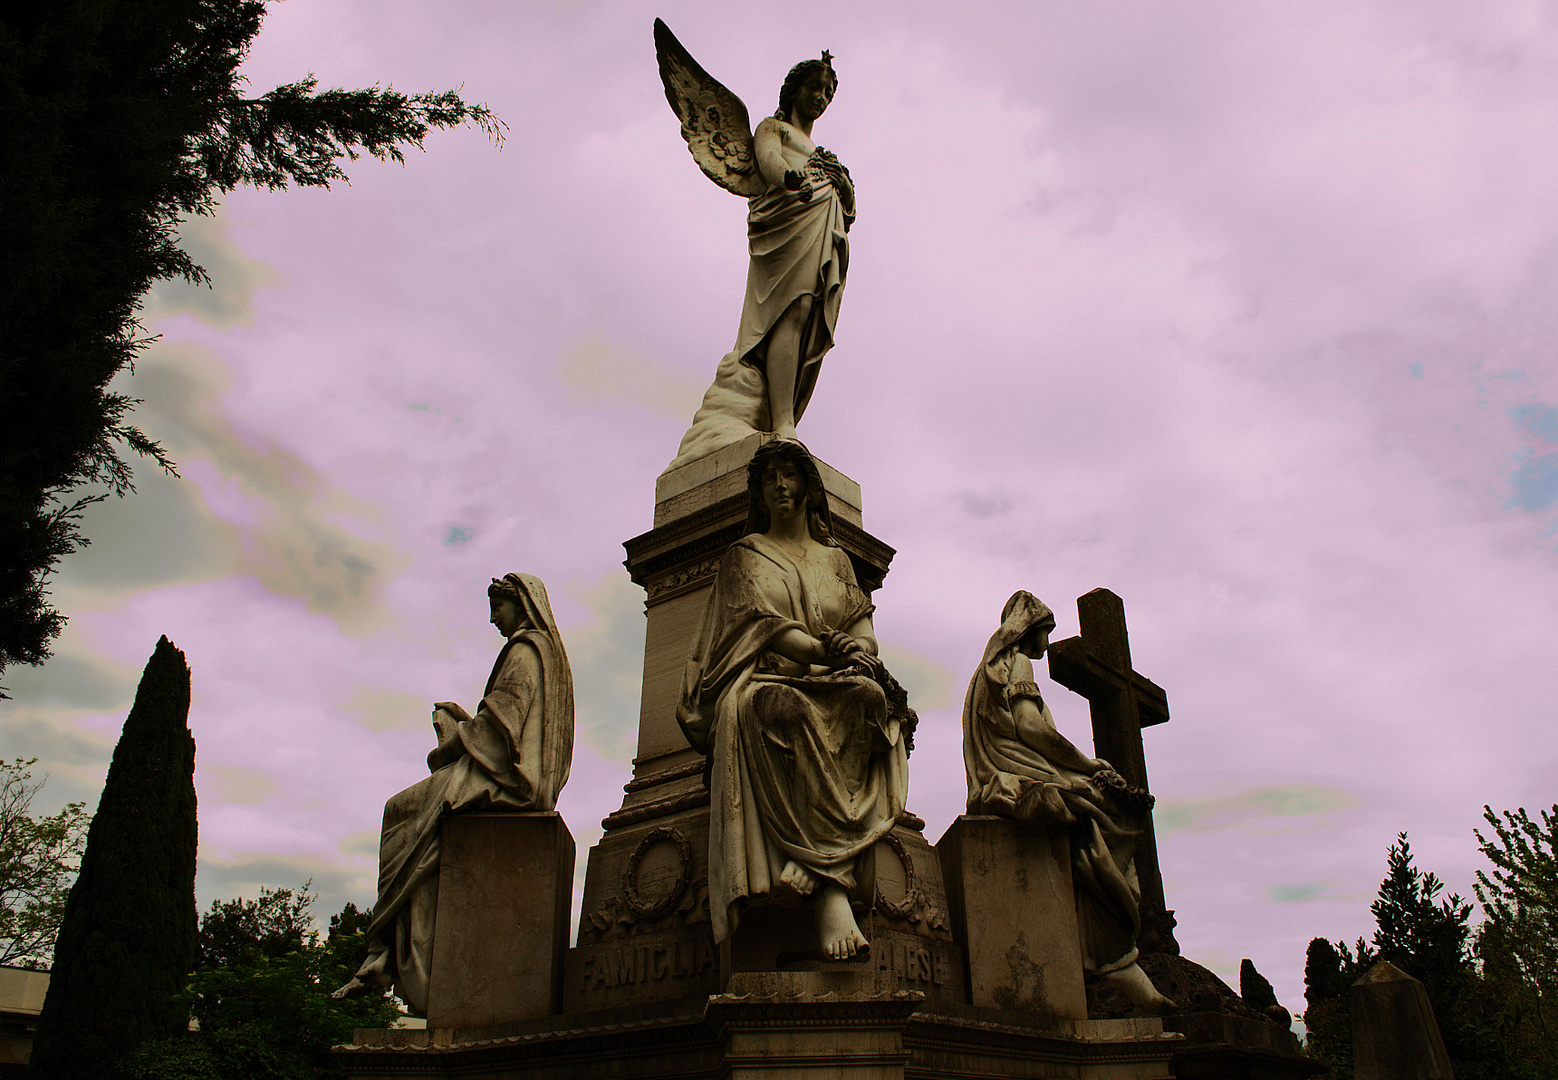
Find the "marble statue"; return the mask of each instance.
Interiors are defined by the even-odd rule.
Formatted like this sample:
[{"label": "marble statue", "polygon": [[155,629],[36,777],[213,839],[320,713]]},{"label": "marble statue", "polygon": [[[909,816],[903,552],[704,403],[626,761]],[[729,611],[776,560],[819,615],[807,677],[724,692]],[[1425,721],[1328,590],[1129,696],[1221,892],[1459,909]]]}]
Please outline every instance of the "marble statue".
[{"label": "marble statue", "polygon": [[813,125],[830,104],[838,83],[829,53],[793,66],[780,90],[778,110],[751,131],[746,106],[693,59],[661,20],[655,20],[657,58],[668,101],[681,122],[681,132],[700,168],[717,184],[749,199],[748,232],[750,259],[744,304],[735,346],[718,364],[716,375],[669,468],[675,468],[760,431],[791,438],[813,392],[823,358],[832,346],[848,264],[847,234],[857,212],[850,174],[833,154],[812,142]]},{"label": "marble statue", "polygon": [[529,574],[511,573],[489,585],[490,619],[504,640],[474,717],[454,702],[436,702],[432,721],[439,743],[426,758],[431,776],[392,797],[386,804],[381,837],[379,891],[368,932],[370,953],[353,979],[334,993],[338,998],[372,988],[394,989],[414,1015],[425,1016],[438,887],[441,818],[457,812],[551,811],[570,771],[574,730],[573,682],[568,660],[541,580]]},{"label": "marble statue", "polygon": [[1056,621],[1050,609],[1030,593],[1020,590],[1006,603],[1000,627],[990,639],[966,697],[964,713],[964,747],[969,813],[1010,817],[1066,830],[1070,834],[1072,870],[1085,973],[1119,989],[1142,1010],[1155,1013],[1174,1005],[1156,990],[1137,962],[1136,940],[1140,931],[1139,890],[1133,860],[1134,846],[1145,827],[1153,796],[1127,782],[1104,760],[1088,757],[1060,733],[1035,681],[1033,661],[1043,656]]},{"label": "marble statue", "polygon": [[820,475],[806,448],[795,440],[774,440],[759,448],[748,467],[749,509],[746,533],[726,550],[686,670],[678,719],[691,744],[709,756],[710,819],[709,902],[715,940],[725,941],[735,929],[743,905],[784,886],[812,899],[822,954],[845,960],[868,948],[849,904],[859,858],[896,824],[907,794],[907,754],[915,716],[879,658],[872,621],[873,605],[858,585],[849,556],[830,539],[831,521]]}]

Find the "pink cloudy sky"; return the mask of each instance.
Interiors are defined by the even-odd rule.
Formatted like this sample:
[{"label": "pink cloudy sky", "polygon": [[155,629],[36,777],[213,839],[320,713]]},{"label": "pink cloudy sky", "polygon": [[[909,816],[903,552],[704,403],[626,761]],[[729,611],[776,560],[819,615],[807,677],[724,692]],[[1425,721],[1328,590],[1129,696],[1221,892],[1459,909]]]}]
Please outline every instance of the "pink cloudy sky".
[{"label": "pink cloudy sky", "polygon": [[[141,494],[92,512],[92,549],[66,562],[54,594],[73,619],[47,667],[11,671],[0,753],[37,755],[52,775],[48,799],[95,798],[141,666],[163,632],[189,654],[201,816],[200,901],[313,878],[323,911],[372,900],[381,802],[423,772],[432,700],[475,702],[497,646],[482,596],[488,577],[519,568],[546,579],[574,662],[580,740],[562,807],[583,851],[620,798],[633,753],[644,616],[619,545],[651,524],[652,491],[736,326],[745,274],[744,204],[705,181],[687,154],[656,77],[650,23],[661,14],[702,62],[764,116],[789,65],[830,48],[842,85],[816,136],[852,168],[862,205],[839,335],[800,433],[816,453],[863,485],[867,526],[900,552],[879,598],[878,634],[923,717],[910,798],[935,840],[962,806],[961,692],[1010,591],[1035,591],[1075,633],[1075,596],[1103,584],[1126,598],[1137,668],[1167,688],[1174,720],[1147,735],[1168,894],[1187,953],[1228,975],[1248,955],[1297,1008],[1307,939],[1364,935],[1389,841],[1407,829],[1423,864],[1469,894],[1481,805],[1543,807],[1556,800],[1552,658],[1558,650],[1558,306],[1558,23],[1541,3],[907,3],[798,6],[658,3],[440,3],[292,0],[273,9],[246,69],[257,90],[315,71],[326,85],[457,86],[498,110],[510,128],[501,152],[472,130],[437,135],[403,167],[360,161],[334,192],[238,193],[185,236],[216,288],[160,287],[146,312],[161,338],[126,384],[186,478],[141,475]],[[1085,739],[1086,705],[1056,688],[1061,728]]]}]

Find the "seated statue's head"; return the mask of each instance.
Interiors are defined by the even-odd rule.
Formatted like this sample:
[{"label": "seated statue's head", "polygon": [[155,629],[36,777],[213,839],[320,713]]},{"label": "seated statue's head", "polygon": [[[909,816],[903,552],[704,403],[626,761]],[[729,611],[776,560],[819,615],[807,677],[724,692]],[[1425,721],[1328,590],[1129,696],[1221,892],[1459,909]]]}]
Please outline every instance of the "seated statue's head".
[{"label": "seated statue's head", "polygon": [[773,521],[764,487],[770,487],[781,472],[795,474],[804,485],[804,496],[809,534],[819,543],[832,546],[831,519],[826,493],[817,465],[805,447],[797,440],[787,438],[771,440],[756,451],[748,466],[749,511],[745,533],[767,533]]},{"label": "seated statue's head", "polygon": [[838,80],[831,62],[831,54],[824,51],[821,59],[813,59],[800,62],[793,67],[786,77],[779,93],[778,109],[774,115],[778,119],[787,121],[803,90],[814,78],[821,80],[815,87],[822,95],[820,101],[802,102],[811,114],[808,118],[813,120],[824,111],[836,91]]}]

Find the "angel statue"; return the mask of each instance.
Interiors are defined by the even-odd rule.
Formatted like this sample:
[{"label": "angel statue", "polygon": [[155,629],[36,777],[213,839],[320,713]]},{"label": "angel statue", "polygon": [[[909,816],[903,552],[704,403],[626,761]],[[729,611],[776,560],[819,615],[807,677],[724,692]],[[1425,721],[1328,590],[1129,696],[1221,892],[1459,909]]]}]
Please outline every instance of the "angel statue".
[{"label": "angel statue", "polygon": [[668,101],[681,122],[681,132],[702,172],[724,189],[749,198],[748,229],[750,259],[745,299],[735,348],[720,361],[713,381],[669,468],[675,468],[760,431],[791,438],[815,387],[822,359],[832,346],[848,263],[847,233],[855,218],[855,192],[848,172],[835,156],[812,141],[813,124],[829,106],[838,83],[829,52],[793,66],[780,89],[778,110],[751,130],[746,105],[694,60],[662,21],[656,20],[654,30],[659,68]]}]

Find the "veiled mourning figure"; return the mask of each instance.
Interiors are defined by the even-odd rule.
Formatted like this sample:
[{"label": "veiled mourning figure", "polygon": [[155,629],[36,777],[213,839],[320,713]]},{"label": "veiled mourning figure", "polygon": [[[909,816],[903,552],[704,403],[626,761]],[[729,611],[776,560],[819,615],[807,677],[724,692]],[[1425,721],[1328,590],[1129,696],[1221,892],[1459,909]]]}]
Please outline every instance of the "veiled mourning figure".
[{"label": "veiled mourning figure", "polygon": [[813,900],[823,955],[845,960],[868,946],[849,906],[860,857],[893,826],[903,808],[907,785],[907,737],[914,721],[906,700],[877,657],[870,600],[859,587],[849,557],[831,539],[826,496],[816,465],[800,442],[778,439],[759,448],[749,467],[749,515],[746,534],[727,549],[687,668],[678,718],[692,745],[710,756],[709,904],[715,939],[723,942],[734,931],[743,905],[784,885]]},{"label": "veiled mourning figure", "polygon": [[446,815],[471,811],[552,811],[570,770],[574,723],[573,684],[567,657],[541,580],[529,574],[511,573],[493,581],[488,590],[492,623],[505,639],[474,717],[453,701],[435,703],[433,721],[439,744],[427,757],[431,776],[392,797],[385,806],[381,839],[379,892],[368,931],[371,952],[354,978],[334,994],[339,998],[371,987],[395,990],[414,1015],[425,1016],[438,887],[441,822]]},{"label": "veiled mourning figure", "polygon": [[1145,828],[1153,796],[1127,782],[1104,761],[1086,756],[1059,732],[1034,678],[1033,662],[1043,655],[1056,622],[1050,609],[1030,593],[1020,590],[1006,603],[1000,627],[991,638],[967,694],[964,713],[964,754],[968,786],[968,813],[1007,816],[1068,831],[1084,971],[1124,992],[1139,1008],[1155,1013],[1172,1006],[1138,965],[1139,889],[1133,859],[1135,845]]},{"label": "veiled mourning figure", "polygon": [[829,53],[793,66],[780,89],[777,111],[750,130],[746,105],[698,64],[663,23],[655,21],[657,55],[667,98],[682,123],[682,134],[699,166],[715,183],[749,199],[748,238],[750,259],[745,298],[735,347],[719,362],[714,379],[670,467],[674,468],[760,431],[791,437],[811,397],[823,358],[832,347],[848,266],[848,231],[856,216],[855,192],[848,172],[835,155],[812,141],[813,126],[832,101],[838,82]]}]

